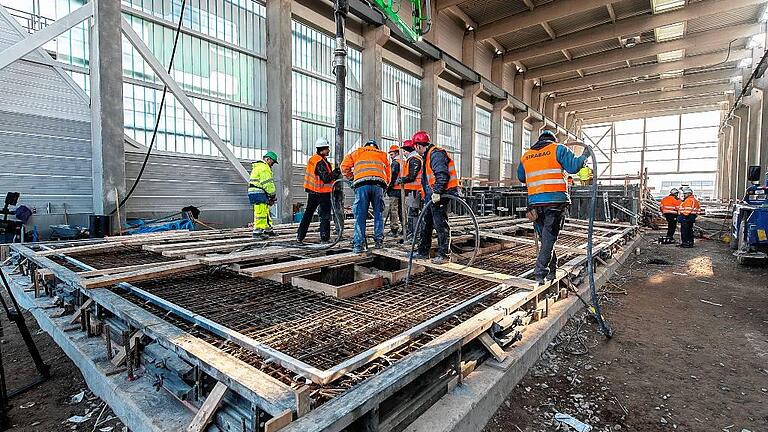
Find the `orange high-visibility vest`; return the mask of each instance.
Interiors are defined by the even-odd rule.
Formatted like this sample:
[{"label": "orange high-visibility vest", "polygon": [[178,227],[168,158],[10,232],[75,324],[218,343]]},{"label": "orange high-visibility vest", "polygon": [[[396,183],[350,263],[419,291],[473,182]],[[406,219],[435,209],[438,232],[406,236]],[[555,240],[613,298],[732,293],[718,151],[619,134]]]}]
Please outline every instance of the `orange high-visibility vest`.
[{"label": "orange high-visibility vest", "polygon": [[454,162],[447,151],[440,147],[433,146],[426,152],[423,162],[423,166],[427,179],[428,184],[433,191],[436,180],[430,162],[430,156],[434,150],[444,151],[448,159],[449,182],[445,185],[446,190],[459,187],[459,183]]},{"label": "orange high-visibility vest", "polygon": [[323,163],[327,166],[328,173],[331,173],[332,169],[328,161],[323,157],[317,154],[315,154],[310,158],[306,167],[304,178],[304,189],[310,191],[317,193],[332,193],[332,183],[324,183],[320,177],[316,175],[316,168],[319,163]]},{"label": "orange high-visibility vest", "polygon": [[[399,185],[401,184],[396,185],[395,188],[400,190],[404,189],[406,190],[420,191],[423,196],[424,194],[420,173],[416,173],[415,181]],[[422,162],[422,168],[423,166],[423,159],[419,154],[415,154],[407,158],[406,163],[400,162],[402,173],[402,177],[408,177],[410,174],[410,163],[412,158],[416,158]]]},{"label": "orange high-visibility vest", "polygon": [[567,192],[567,185],[561,164],[557,161],[557,149],[559,144],[551,143],[538,150],[532,149],[527,150],[521,159],[526,176],[526,185],[529,196],[549,192]]},{"label": "orange high-visibility vest", "polygon": [[701,211],[700,204],[698,200],[692,195],[690,195],[682,201],[679,207],[679,213],[685,216],[692,215],[690,214],[698,215]]},{"label": "orange high-visibility vest", "polygon": [[669,195],[661,199],[660,204],[660,209],[662,213],[671,213],[678,214],[678,208],[681,203],[681,201],[673,196]]},{"label": "orange high-visibility vest", "polygon": [[353,184],[356,185],[361,182],[371,180],[382,181],[385,185],[389,184],[391,172],[388,157],[386,153],[372,146],[365,146],[357,149],[345,157],[340,168],[345,177],[353,179]]}]

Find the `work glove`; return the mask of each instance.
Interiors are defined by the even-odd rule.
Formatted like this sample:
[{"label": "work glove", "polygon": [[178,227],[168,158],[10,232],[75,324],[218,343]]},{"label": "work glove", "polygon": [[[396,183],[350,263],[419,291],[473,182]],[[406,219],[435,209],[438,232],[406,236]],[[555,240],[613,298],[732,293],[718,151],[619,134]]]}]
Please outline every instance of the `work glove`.
[{"label": "work glove", "polygon": [[332,172],[332,178],[335,180],[341,178],[341,172],[339,168],[337,166]]},{"label": "work glove", "polygon": [[268,197],[268,205],[270,206],[276,203],[277,199],[276,195],[271,195],[269,196]]},{"label": "work glove", "polygon": [[589,146],[585,146],[587,147],[584,147],[584,150],[582,154],[584,157],[589,158],[591,157],[592,151],[590,147]]},{"label": "work glove", "polygon": [[434,205],[438,205],[439,204],[441,199],[441,195],[437,193],[433,193],[431,197],[431,200]]}]

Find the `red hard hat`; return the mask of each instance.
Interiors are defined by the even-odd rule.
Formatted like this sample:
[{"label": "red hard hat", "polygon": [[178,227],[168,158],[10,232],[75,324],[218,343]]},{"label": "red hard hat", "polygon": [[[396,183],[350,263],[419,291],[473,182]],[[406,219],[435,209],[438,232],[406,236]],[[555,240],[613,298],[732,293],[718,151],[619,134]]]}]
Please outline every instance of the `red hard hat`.
[{"label": "red hard hat", "polygon": [[431,139],[429,135],[426,131],[420,130],[422,131],[418,131],[413,135],[412,140],[414,144],[424,144],[431,143]]},{"label": "red hard hat", "polygon": [[389,152],[399,152],[400,148],[396,145],[391,145],[389,148]]},{"label": "red hard hat", "polygon": [[402,147],[405,149],[409,148],[412,149],[414,148],[414,144],[413,140],[409,139],[408,139],[404,141]]}]

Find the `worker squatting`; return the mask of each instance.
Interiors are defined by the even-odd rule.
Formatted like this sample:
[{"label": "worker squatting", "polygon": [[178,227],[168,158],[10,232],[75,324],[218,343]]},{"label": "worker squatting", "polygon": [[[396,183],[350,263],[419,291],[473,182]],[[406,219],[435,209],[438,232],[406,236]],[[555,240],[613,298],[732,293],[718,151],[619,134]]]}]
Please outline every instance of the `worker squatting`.
[{"label": "worker squatting", "polygon": [[[345,156],[339,167],[333,169],[329,161],[330,145],[326,139],[317,139],[316,152],[307,162],[304,178],[304,188],[307,193],[306,208],[299,226],[296,239],[300,244],[304,241],[311,221],[317,212],[320,222],[319,230],[321,242],[329,242],[331,234],[330,225],[334,182],[343,177],[351,182],[355,192],[353,211],[355,220],[352,244],[354,253],[363,253],[367,248],[366,225],[370,210],[373,217],[373,248],[382,248],[384,239],[385,195],[390,198],[390,234],[399,235],[402,228],[407,238],[413,238],[416,221],[421,212],[425,212],[418,236],[418,247],[414,255],[414,259],[428,259],[431,251],[433,230],[437,235],[437,248],[432,261],[437,264],[450,262],[450,230],[447,214],[448,195],[459,196],[459,180],[453,159],[446,150],[434,144],[426,131],[418,131],[400,147],[391,145],[388,156],[373,139]],[[584,170],[589,149],[578,157],[565,146],[558,143],[554,134],[545,130],[522,158],[517,174],[520,181],[526,184],[528,192],[528,216],[541,240],[534,276],[539,283],[543,283],[545,278],[554,279],[557,262],[554,246],[564,219],[564,213],[570,203],[567,180],[563,172],[582,175],[584,183],[591,179],[591,170]],[[252,168],[249,198],[254,207],[254,237],[265,238],[273,235],[269,207],[276,202],[276,191],[270,167],[278,163],[277,155],[270,150]],[[405,221],[401,218],[402,205],[406,206]]]}]

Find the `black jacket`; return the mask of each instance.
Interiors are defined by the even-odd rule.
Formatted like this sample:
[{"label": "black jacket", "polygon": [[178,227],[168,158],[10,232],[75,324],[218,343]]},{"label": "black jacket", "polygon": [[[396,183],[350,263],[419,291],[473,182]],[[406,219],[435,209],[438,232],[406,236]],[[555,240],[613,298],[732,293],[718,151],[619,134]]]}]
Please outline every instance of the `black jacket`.
[{"label": "black jacket", "polygon": [[[446,189],[450,176],[448,168],[448,163],[449,159],[447,153],[443,150],[435,150],[429,151],[435,146],[431,143],[427,148],[425,155],[429,152],[429,160],[425,160],[424,163],[429,165],[435,177],[435,183],[433,189],[434,193],[442,194],[455,192],[456,188]],[[422,171],[422,182],[425,193],[430,194],[430,187],[427,180],[426,167]]]}]

